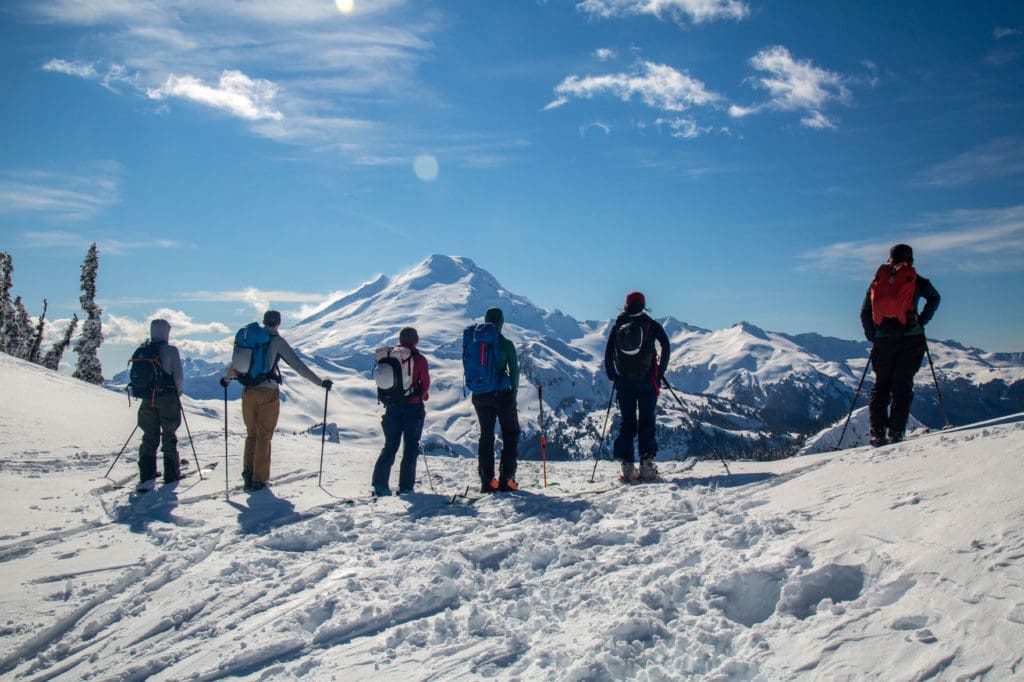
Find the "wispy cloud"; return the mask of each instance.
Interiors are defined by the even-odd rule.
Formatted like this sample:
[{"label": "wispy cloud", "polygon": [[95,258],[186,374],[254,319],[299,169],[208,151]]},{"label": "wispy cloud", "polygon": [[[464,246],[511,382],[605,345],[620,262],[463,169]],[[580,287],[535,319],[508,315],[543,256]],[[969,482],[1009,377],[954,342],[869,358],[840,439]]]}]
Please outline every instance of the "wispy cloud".
[{"label": "wispy cloud", "polygon": [[809,60],[797,60],[784,46],[774,46],[758,53],[750,59],[750,65],[762,74],[751,79],[755,86],[768,91],[770,98],[766,103],[748,107],[733,105],[730,109],[730,116],[741,117],[757,113],[767,109],[803,112],[800,124],[813,129],[835,128],[835,123],[822,112],[831,101],[848,102],[852,96],[846,84],[848,79],[842,75],[816,66]]},{"label": "wispy cloud", "polygon": [[617,57],[616,51],[610,48],[600,48],[595,50],[593,54],[596,59],[600,61],[609,61]]},{"label": "wispy cloud", "polygon": [[[353,12],[342,13],[331,0],[245,0],[211,0],[202,3],[111,0],[37,0],[24,6],[35,18],[87,32],[78,62],[57,54],[45,64],[45,70],[90,80],[160,104],[156,111],[175,113],[175,103],[190,102],[217,109],[246,123],[251,134],[319,150],[330,150],[357,163],[373,163],[373,159],[398,158],[406,164],[426,137],[440,138],[431,151],[459,159],[436,129],[421,128],[405,114],[412,108],[446,104],[419,76],[419,67],[436,49],[435,35],[443,28],[443,13],[410,0],[379,0],[355,3]],[[477,157],[479,150],[470,150],[465,158]]]},{"label": "wispy cloud", "polygon": [[693,119],[677,117],[672,119],[660,118],[655,121],[655,124],[660,127],[665,127],[669,129],[672,137],[684,139],[694,139],[712,130],[712,126],[700,126]]},{"label": "wispy cloud", "polygon": [[1019,29],[1006,27],[995,27],[993,35],[996,40],[1022,35],[1023,32]]},{"label": "wispy cloud", "polygon": [[52,59],[42,66],[43,71],[55,72],[86,79],[93,79],[98,77],[94,64],[90,63],[76,62],[71,62],[61,59]]},{"label": "wispy cloud", "polygon": [[1024,174],[1024,137],[1002,137],[985,143],[945,161],[938,163],[923,171],[913,183],[919,186],[936,187],[953,187],[1004,179]]},{"label": "wispy cloud", "polygon": [[697,24],[718,20],[740,20],[749,16],[749,9],[745,3],[738,0],[585,0],[577,5],[580,11],[603,18],[615,18],[647,14],[662,18],[666,17],[680,21],[687,21]]},{"label": "wispy cloud", "polygon": [[92,243],[96,243],[101,255],[117,255],[139,250],[158,249],[170,249],[181,248],[186,245],[173,240],[146,238],[141,237],[129,241],[110,238],[88,236],[71,232],[58,230],[27,231],[20,234],[21,246],[28,249],[56,249],[87,250]]},{"label": "wispy cloud", "polygon": [[280,120],[284,118],[283,114],[274,108],[273,103],[279,89],[277,85],[267,80],[253,79],[240,71],[228,70],[221,73],[218,86],[211,86],[192,76],[177,76],[172,74],[160,88],[147,89],[147,95],[150,99],[159,100],[174,97],[190,100],[224,111],[243,119],[253,121],[264,119]]},{"label": "wispy cloud", "polygon": [[669,66],[646,61],[640,63],[634,71],[582,77],[573,75],[566,78],[554,88],[556,98],[545,106],[543,110],[550,110],[567,104],[572,98],[589,99],[603,95],[609,95],[627,102],[636,96],[647,106],[658,110],[674,112],[685,110],[694,106],[711,104],[721,99],[720,95],[709,91],[702,82]]},{"label": "wispy cloud", "polygon": [[1024,204],[1001,209],[961,210],[931,214],[883,238],[832,243],[802,254],[805,269],[842,272],[855,277],[863,277],[865,272],[887,258],[889,246],[901,241],[914,247],[916,264],[932,272],[940,269],[985,272],[1024,272]]},{"label": "wispy cloud", "polygon": [[101,161],[75,172],[62,172],[34,169],[4,171],[0,176],[0,212],[26,212],[48,214],[66,220],[85,220],[93,218],[109,206],[119,203],[120,199],[119,189],[122,167],[115,162]]}]

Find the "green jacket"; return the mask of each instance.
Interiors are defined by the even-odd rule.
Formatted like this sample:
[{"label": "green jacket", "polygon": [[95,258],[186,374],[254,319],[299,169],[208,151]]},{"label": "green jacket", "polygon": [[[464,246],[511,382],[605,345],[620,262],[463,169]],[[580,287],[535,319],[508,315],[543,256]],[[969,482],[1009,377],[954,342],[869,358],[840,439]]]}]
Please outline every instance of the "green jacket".
[{"label": "green jacket", "polygon": [[494,324],[499,332],[498,366],[499,373],[510,378],[510,389],[515,397],[518,393],[520,375],[517,352],[514,343],[501,334],[504,320],[501,308],[493,307],[486,311],[484,321]]}]

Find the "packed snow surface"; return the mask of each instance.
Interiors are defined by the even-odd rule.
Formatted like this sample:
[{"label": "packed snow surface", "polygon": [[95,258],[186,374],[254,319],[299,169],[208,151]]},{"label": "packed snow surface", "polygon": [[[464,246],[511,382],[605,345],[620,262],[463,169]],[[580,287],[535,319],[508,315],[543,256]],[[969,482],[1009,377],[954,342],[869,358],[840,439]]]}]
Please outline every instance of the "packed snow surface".
[{"label": "packed snow surface", "polygon": [[184,402],[195,453],[182,426],[180,454],[190,460],[190,477],[133,500],[137,433],[115,465],[115,457],[133,430],[135,409],[121,396],[0,355],[4,407],[0,414],[0,675],[7,679],[260,679],[550,679],[555,680],[1010,679],[1024,676],[1024,415],[916,437],[898,445],[816,454],[768,463],[715,461],[660,463],[663,482],[623,487],[611,462],[592,462],[550,462],[545,475],[540,462],[523,462],[519,478],[525,489],[463,506],[447,502],[477,480],[473,458],[432,456],[420,463],[417,494],[374,502],[365,495],[382,438],[371,430],[324,445],[320,486],[321,438],[281,431],[274,439],[272,488],[247,495],[240,490],[239,465],[244,432],[238,415],[229,411],[226,462],[224,421],[190,399]]}]

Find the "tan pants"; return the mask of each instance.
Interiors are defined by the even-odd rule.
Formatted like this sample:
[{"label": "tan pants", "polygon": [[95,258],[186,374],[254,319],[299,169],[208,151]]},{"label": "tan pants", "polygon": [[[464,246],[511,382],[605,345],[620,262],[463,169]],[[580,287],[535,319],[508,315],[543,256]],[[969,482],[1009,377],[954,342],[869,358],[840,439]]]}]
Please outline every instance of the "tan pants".
[{"label": "tan pants", "polygon": [[268,482],[270,475],[271,453],[271,442],[279,416],[280,408],[279,388],[245,388],[242,395],[242,412],[247,431],[244,451],[243,472],[250,472],[254,483]]}]

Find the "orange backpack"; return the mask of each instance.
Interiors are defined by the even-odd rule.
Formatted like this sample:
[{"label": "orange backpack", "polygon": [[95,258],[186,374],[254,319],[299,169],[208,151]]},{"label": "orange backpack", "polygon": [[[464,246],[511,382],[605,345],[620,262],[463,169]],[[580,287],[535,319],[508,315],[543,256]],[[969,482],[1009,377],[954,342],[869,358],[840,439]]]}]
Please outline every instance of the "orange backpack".
[{"label": "orange backpack", "polygon": [[915,269],[908,263],[903,262],[896,264],[886,263],[879,267],[870,288],[872,315],[875,325],[879,327],[886,318],[895,318],[904,326],[907,322],[907,314],[915,311],[914,297],[917,277]]}]

